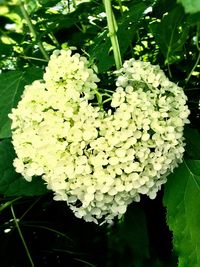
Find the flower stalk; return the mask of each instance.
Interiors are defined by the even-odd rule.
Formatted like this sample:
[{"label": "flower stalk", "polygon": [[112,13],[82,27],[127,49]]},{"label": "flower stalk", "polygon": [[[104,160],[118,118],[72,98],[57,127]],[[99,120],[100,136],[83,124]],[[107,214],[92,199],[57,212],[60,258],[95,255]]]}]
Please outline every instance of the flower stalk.
[{"label": "flower stalk", "polygon": [[200,60],[200,52],[199,39],[200,23],[197,24],[196,40],[196,47],[198,51],[198,56],[194,65],[187,78],[186,77],[186,82],[187,84],[190,79],[194,71],[198,65]]},{"label": "flower stalk", "polygon": [[34,26],[31,20],[25,7],[23,2],[20,0],[19,1],[19,3],[20,9],[24,18],[26,21],[31,33],[32,33],[33,37],[37,42],[39,48],[43,56],[46,60],[49,60],[49,57],[46,51],[45,50],[43,45],[41,41],[39,40],[38,40],[36,31],[35,30]]},{"label": "flower stalk", "polygon": [[107,21],[109,33],[109,35],[111,42],[113,50],[114,57],[116,68],[119,69],[122,67],[121,53],[120,52],[119,44],[116,32],[117,32],[117,26],[114,15],[112,10],[111,1],[112,0],[103,0],[104,5],[107,17]]},{"label": "flower stalk", "polygon": [[13,218],[14,222],[20,237],[24,247],[27,255],[30,262],[30,266],[32,267],[36,267],[35,266],[33,262],[32,258],[26,243],[20,228],[17,218],[16,218],[14,210],[12,204],[11,205],[11,211]]}]

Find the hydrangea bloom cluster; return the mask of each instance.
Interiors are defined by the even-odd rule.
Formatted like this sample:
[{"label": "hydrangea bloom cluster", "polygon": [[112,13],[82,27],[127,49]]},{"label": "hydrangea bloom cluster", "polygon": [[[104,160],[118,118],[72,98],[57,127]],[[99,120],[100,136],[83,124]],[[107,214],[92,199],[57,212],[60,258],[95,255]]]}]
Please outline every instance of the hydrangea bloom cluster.
[{"label": "hydrangea bloom cluster", "polygon": [[43,76],[44,82],[45,80],[45,85],[48,90],[49,91],[53,90],[55,93],[55,87],[56,90],[65,91],[66,94],[65,99],[68,101],[70,97],[74,101],[78,101],[79,103],[80,94],[84,93],[85,99],[92,99],[94,96],[94,89],[97,88],[96,82],[100,81],[94,72],[93,69],[89,68],[89,63],[86,57],[82,57],[79,53],[72,54],[72,52],[69,48],[68,50],[55,50],[52,55],[45,72]]},{"label": "hydrangea bloom cluster", "polygon": [[35,81],[32,85],[26,86],[22,99],[9,116],[12,120],[13,142],[17,155],[14,164],[16,171],[21,173],[29,181],[35,176],[42,176],[49,188],[55,192],[54,200],[65,200],[77,217],[97,223],[102,222],[112,223],[114,216],[122,217],[131,201],[140,201],[140,195],[145,194],[153,199],[168,175],[181,161],[184,150],[183,129],[188,117],[189,111],[186,105],[186,97],[181,88],[169,81],[159,67],[146,62],[136,61],[132,59],[124,63],[123,67],[118,73],[116,92],[113,93],[109,112],[103,111],[88,101],[93,99],[97,87],[96,83],[98,79],[93,70],[89,68],[87,60],[78,54],[72,55],[70,50],[67,51],[56,51],[51,58],[44,77],[44,81]]}]

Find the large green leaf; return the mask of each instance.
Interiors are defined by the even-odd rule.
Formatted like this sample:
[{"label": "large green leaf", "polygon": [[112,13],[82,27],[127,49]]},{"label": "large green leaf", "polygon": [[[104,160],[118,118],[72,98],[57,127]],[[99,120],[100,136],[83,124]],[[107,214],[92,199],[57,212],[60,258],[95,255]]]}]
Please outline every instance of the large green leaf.
[{"label": "large green leaf", "polygon": [[180,3],[184,6],[186,13],[195,13],[200,11],[200,1],[198,0],[178,0],[178,3]]},{"label": "large green leaf", "polygon": [[192,159],[196,159],[200,160],[200,134],[197,129],[186,127],[185,129],[186,147],[186,154],[188,158]]},{"label": "large green leaf", "polygon": [[[111,230],[109,234],[109,247],[111,248],[110,253],[114,252],[114,254],[119,254],[115,260],[113,258],[112,266],[131,266],[129,262],[134,262],[134,266],[143,266],[144,262],[149,258],[149,242],[147,226],[146,217],[143,209],[133,202],[129,207],[122,221],[115,225]],[[120,259],[122,262],[115,262]]]},{"label": "large green leaf", "polygon": [[164,200],[164,204],[167,209],[167,222],[169,226],[173,233],[174,239],[173,241],[175,250],[178,255],[179,259],[179,267],[200,267],[200,160],[187,160],[189,161],[184,161],[178,169],[176,169],[174,173],[170,175],[169,179],[165,187]]},{"label": "large green leaf", "polygon": [[188,27],[186,23],[185,22],[185,16],[183,8],[181,6],[177,6],[167,14],[165,14],[160,22],[156,21],[151,24],[150,23],[150,28],[161,51],[165,57],[166,61],[166,63],[170,64],[175,62],[179,60],[183,55],[182,51],[183,47],[184,44],[188,36]]},{"label": "large green leaf", "polygon": [[[122,57],[133,40],[134,35],[138,29],[139,24],[144,15],[144,11],[149,7],[153,5],[157,1],[153,0],[145,1],[140,1],[134,0],[136,1],[131,1],[131,3],[128,10],[124,12],[122,18],[117,21],[118,27],[117,36],[118,36],[120,48]],[[91,57],[95,58],[98,69],[100,73],[108,70],[114,63],[114,59],[111,47],[111,43],[110,39],[108,35],[107,29],[105,29],[99,33],[92,48],[89,52]]]},{"label": "large green leaf", "polygon": [[41,178],[35,176],[32,182],[27,182],[20,174],[16,173],[14,168],[12,164],[15,157],[15,154],[10,139],[4,139],[4,140],[0,142],[0,194],[2,194],[8,196],[30,196],[41,195],[48,192]]},{"label": "large green leaf", "polygon": [[11,132],[10,128],[11,124],[11,120],[8,118],[8,114],[10,113],[12,108],[16,106],[18,102],[26,84],[30,84],[33,81],[37,79],[41,78],[42,74],[41,70],[37,68],[29,68],[24,71],[11,71],[6,73],[0,74],[0,138],[6,138],[11,136]]}]

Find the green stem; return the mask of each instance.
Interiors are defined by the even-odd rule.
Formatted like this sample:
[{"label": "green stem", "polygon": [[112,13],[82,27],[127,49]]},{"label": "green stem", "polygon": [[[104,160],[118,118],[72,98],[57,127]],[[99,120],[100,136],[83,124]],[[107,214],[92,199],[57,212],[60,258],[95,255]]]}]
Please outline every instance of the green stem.
[{"label": "green stem", "polygon": [[50,37],[50,38],[54,43],[57,47],[59,47],[59,43],[53,33],[52,32],[47,35]]},{"label": "green stem", "polygon": [[107,92],[113,94],[115,92],[113,90],[105,89],[100,89],[104,92]]},{"label": "green stem", "polygon": [[123,8],[121,0],[118,0],[118,2],[120,10],[121,16],[123,13]]},{"label": "green stem", "polygon": [[20,222],[24,217],[35,205],[41,198],[40,196],[39,198],[35,200],[31,206],[26,210],[20,218],[19,221]]},{"label": "green stem", "polygon": [[65,238],[71,242],[72,244],[74,241],[72,239],[63,233],[52,228],[40,225],[30,224],[28,224],[24,223],[23,225],[25,226],[38,228],[41,229],[47,230],[56,234]]},{"label": "green stem", "polygon": [[15,214],[12,204],[11,206],[11,211],[13,218],[15,224],[17,229],[22,242],[24,246],[25,250],[30,262],[31,266],[31,267],[35,267],[35,266],[32,259],[26,243],[20,228],[17,220]]},{"label": "green stem", "polygon": [[38,61],[47,62],[47,60],[45,59],[43,59],[32,57],[20,55],[19,57],[29,60],[29,59],[32,60]]},{"label": "green stem", "polygon": [[72,0],[73,6],[75,9],[77,7],[76,0]]},{"label": "green stem", "polygon": [[193,67],[191,71],[186,79],[186,82],[187,84],[190,79],[194,70],[195,70],[200,60],[200,50],[196,61],[194,66]]},{"label": "green stem", "polygon": [[116,68],[119,69],[122,67],[122,63],[120,51],[118,40],[116,33],[117,29],[117,26],[112,9],[111,2],[111,0],[103,0],[107,17],[107,21],[109,33],[110,38],[113,50],[115,62]]},{"label": "green stem", "polygon": [[98,92],[98,90],[95,90],[95,92],[97,99],[98,105],[100,108],[101,111],[103,108],[102,97],[101,93]]},{"label": "green stem", "polygon": [[21,198],[22,197],[18,197],[10,201],[8,201],[5,203],[0,205],[0,213],[2,211],[9,206],[13,204],[11,203],[13,203]]},{"label": "green stem", "polygon": [[172,75],[169,63],[167,63],[168,73],[169,73],[169,77],[172,78]]},{"label": "green stem", "polygon": [[103,101],[103,105],[104,104],[108,102],[112,101],[112,98],[111,97]]},{"label": "green stem", "polygon": [[107,93],[103,93],[102,96],[103,97],[104,96],[111,97],[113,96]]},{"label": "green stem", "polygon": [[20,9],[24,18],[26,21],[31,33],[32,33],[34,39],[37,41],[38,45],[39,48],[42,54],[46,60],[49,60],[49,57],[46,51],[45,50],[43,45],[41,41],[39,40],[38,40],[36,31],[30,18],[28,12],[27,12],[23,3],[21,0],[19,0],[19,3]]},{"label": "green stem", "polygon": [[196,68],[199,63],[200,59],[200,52],[199,39],[200,23],[198,23],[197,26],[196,41],[196,46],[199,53],[198,52],[198,56],[194,66],[193,67],[188,76],[186,79],[186,83],[188,83],[188,81],[189,81],[191,77],[193,72]]}]

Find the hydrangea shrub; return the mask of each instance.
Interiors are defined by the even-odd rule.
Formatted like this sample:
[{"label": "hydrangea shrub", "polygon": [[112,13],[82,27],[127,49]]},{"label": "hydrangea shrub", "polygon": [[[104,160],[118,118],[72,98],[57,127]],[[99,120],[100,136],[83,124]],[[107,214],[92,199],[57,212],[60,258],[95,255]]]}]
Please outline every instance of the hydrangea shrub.
[{"label": "hydrangea shrub", "polygon": [[120,218],[126,211],[128,205],[133,201],[139,201],[142,194],[155,198],[157,192],[166,181],[166,177],[182,160],[184,149],[183,127],[188,121],[189,110],[186,104],[186,97],[182,89],[168,79],[159,66],[152,65],[148,62],[139,61],[132,59],[125,61],[121,70],[117,71],[116,90],[111,96],[110,107],[105,110],[96,104],[95,95],[97,93],[99,80],[86,58],[69,50],[54,51],[50,59],[42,80],[37,80],[26,86],[21,100],[9,116],[12,120],[12,140],[17,156],[13,163],[17,172],[21,173],[27,181],[31,181],[33,176],[41,176],[49,188],[55,192],[54,200],[65,200],[77,217],[97,223],[111,223],[116,216]]}]

